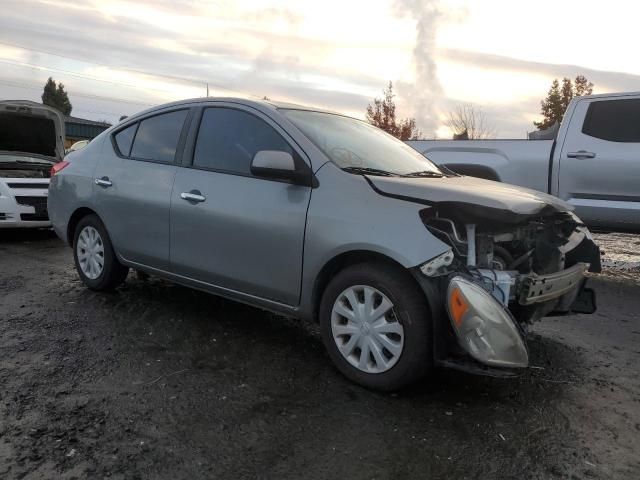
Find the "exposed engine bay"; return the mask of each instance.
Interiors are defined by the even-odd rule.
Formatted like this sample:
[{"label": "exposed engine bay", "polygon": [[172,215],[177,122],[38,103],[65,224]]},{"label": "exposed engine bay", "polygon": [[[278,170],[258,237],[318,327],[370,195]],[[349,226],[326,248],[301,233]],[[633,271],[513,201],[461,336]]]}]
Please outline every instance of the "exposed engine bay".
[{"label": "exposed engine bay", "polygon": [[[441,336],[449,339],[446,346],[435,345],[439,362],[443,365],[484,374],[488,367],[523,368],[529,364],[526,338],[528,325],[548,315],[595,312],[595,292],[585,287],[587,271],[600,272],[600,252],[588,229],[572,211],[572,206],[560,199],[544,193],[491,181],[451,174],[437,178],[367,177],[367,181],[377,193],[391,198],[426,205],[419,213],[423,223],[435,238],[450,248],[418,266],[418,280],[427,294],[438,307],[444,304],[449,322],[435,324]],[[468,363],[468,355],[477,362]],[[435,312],[436,318],[444,317]]]},{"label": "exposed engine bay", "polygon": [[[422,273],[439,284],[444,298],[453,336],[463,351],[486,367],[525,367],[529,364],[526,342],[527,325],[549,314],[559,315],[572,312],[591,313],[595,312],[595,293],[585,288],[587,271],[600,272],[600,251],[593,242],[589,231],[572,212],[547,209],[537,215],[520,215],[520,221],[513,215],[478,218],[475,213],[487,213],[486,209],[473,206],[458,205],[456,209],[432,207],[421,211],[422,221],[433,235],[450,246],[451,250],[434,258],[419,267]],[[450,346],[449,357],[444,364],[465,370],[478,370],[471,363],[451,361],[457,349]]]},{"label": "exposed engine bay", "polygon": [[520,323],[530,323],[552,312],[563,313],[569,312],[579,292],[576,282],[582,283],[584,271],[600,272],[600,261],[599,250],[592,241],[588,230],[572,212],[555,212],[545,215],[526,217],[521,223],[503,222],[497,219],[480,221],[467,214],[462,222],[459,215],[448,215],[440,209],[431,208],[423,210],[423,220],[428,229],[438,238],[452,247],[452,255],[441,256],[422,266],[423,273],[430,277],[451,275],[456,272],[464,272],[484,285],[500,303],[509,308]]}]

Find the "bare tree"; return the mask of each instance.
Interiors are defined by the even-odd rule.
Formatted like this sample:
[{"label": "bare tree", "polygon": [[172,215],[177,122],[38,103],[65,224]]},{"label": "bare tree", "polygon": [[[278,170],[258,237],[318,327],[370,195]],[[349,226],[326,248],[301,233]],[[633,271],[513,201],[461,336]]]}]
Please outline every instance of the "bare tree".
[{"label": "bare tree", "polygon": [[494,125],[490,124],[482,108],[467,103],[456,106],[454,110],[449,113],[449,117],[445,123],[448,128],[453,131],[454,139],[482,139],[493,138],[495,135]]}]

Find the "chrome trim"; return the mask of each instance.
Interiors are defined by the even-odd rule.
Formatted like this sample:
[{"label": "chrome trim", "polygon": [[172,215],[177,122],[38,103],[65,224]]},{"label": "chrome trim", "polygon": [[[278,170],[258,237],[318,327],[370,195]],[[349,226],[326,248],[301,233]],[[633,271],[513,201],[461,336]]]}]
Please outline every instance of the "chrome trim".
[{"label": "chrome trim", "polygon": [[206,197],[202,195],[189,192],[182,192],[180,195],[181,198],[188,201],[193,202],[204,202],[206,199]]}]

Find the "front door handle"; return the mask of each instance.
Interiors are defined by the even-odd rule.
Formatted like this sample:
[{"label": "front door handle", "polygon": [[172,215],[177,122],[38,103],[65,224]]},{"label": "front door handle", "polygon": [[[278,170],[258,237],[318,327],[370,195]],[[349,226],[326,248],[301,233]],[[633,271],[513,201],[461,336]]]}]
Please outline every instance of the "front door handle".
[{"label": "front door handle", "polygon": [[203,202],[207,199],[206,198],[199,190],[193,190],[189,192],[182,192],[180,195],[181,198],[187,201],[197,203]]},{"label": "front door handle", "polygon": [[585,159],[592,159],[596,157],[595,153],[582,150],[575,152],[568,152],[567,155],[568,158]]},{"label": "front door handle", "polygon": [[105,176],[104,176],[100,178],[96,178],[94,181],[96,185],[104,187],[110,187],[113,185],[109,178]]}]

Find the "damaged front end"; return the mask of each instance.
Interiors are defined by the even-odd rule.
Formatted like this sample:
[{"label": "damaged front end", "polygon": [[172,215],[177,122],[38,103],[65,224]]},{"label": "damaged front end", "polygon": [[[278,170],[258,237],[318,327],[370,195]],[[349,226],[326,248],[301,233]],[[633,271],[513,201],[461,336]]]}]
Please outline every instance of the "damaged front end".
[{"label": "damaged front end", "polygon": [[600,250],[594,243],[588,230],[572,212],[572,207],[560,199],[541,192],[493,181],[470,177],[444,174],[439,178],[367,177],[370,187],[379,194],[391,198],[426,205],[420,214],[423,223],[430,233],[451,248],[416,268],[413,273],[430,300],[435,319],[445,319],[434,323],[434,348],[436,360],[442,365],[480,373],[502,376],[513,374],[509,367],[526,367],[529,362],[526,341],[527,327],[544,316],[574,312],[591,313],[595,312],[595,294],[585,287],[587,271],[600,272]]},{"label": "damaged front end", "polygon": [[588,230],[572,212],[546,207],[535,213],[519,214],[481,206],[450,202],[444,202],[423,210],[420,215],[426,227],[435,236],[451,246],[451,250],[420,266],[421,275],[435,282],[445,303],[450,323],[446,330],[454,340],[446,351],[445,364],[466,370],[483,370],[477,365],[463,360],[468,355],[484,367],[517,368],[529,365],[526,335],[528,325],[549,314],[590,313],[595,312],[595,294],[585,287],[587,271],[600,272],[600,253]]}]

